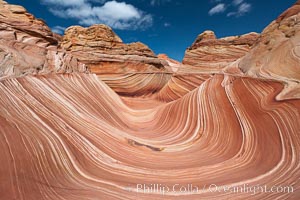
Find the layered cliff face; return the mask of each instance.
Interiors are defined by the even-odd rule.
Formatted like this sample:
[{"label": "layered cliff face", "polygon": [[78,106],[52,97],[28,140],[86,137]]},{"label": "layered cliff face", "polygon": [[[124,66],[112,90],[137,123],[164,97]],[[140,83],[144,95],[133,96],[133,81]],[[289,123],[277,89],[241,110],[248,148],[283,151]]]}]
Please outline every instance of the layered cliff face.
[{"label": "layered cliff face", "polygon": [[258,41],[260,35],[256,33],[249,33],[244,35],[228,37],[218,39],[213,31],[205,31],[199,35],[191,46],[186,51],[182,64],[168,62],[177,70],[168,82],[156,95],[157,99],[168,102],[180,98],[196,88],[204,82],[216,74],[223,74],[223,70],[232,63],[246,55]]},{"label": "layered cliff face", "polygon": [[285,12],[267,27],[261,35],[251,33],[238,37],[216,38],[213,32],[207,31],[200,35],[187,51],[182,64],[163,55],[156,56],[148,47],[140,43],[126,44],[106,25],[95,25],[88,28],[70,27],[62,38],[53,34],[45,24],[26,12],[22,7],[9,5],[0,0],[0,108],[0,199],[54,199],[79,200],[83,199],[126,200],[130,199],[153,200],[178,199],[192,200],[207,199],[300,199],[300,93],[296,86],[299,80],[299,2]]},{"label": "layered cliff face", "polygon": [[[92,72],[97,74],[106,73],[142,72],[145,71],[151,72],[156,71],[164,71],[164,66],[160,60],[155,55],[150,48],[140,42],[128,44],[124,44],[120,38],[115,34],[111,28],[105,25],[95,25],[85,28],[78,26],[74,26],[67,29],[60,45],[64,49],[70,52],[79,59],[79,61],[88,65]],[[124,65],[125,62],[128,65]]]},{"label": "layered cliff face", "polygon": [[[141,96],[150,94],[161,89],[164,85],[169,80],[170,76],[167,69],[164,67],[169,65],[166,61],[158,59],[151,49],[142,43],[138,42],[129,44],[124,44],[120,38],[115,34],[111,28],[105,25],[95,25],[85,28],[78,26],[74,26],[67,29],[59,46],[74,56],[82,63],[86,65],[91,72],[97,74],[99,78],[109,85],[113,89],[120,94],[128,96],[133,95]],[[147,77],[151,73],[152,78]]]},{"label": "layered cliff face", "polygon": [[225,73],[238,74],[245,76],[276,80],[280,81],[285,83],[285,90],[278,95],[277,99],[299,98],[300,92],[300,52],[300,2],[298,1],[297,3],[281,15],[267,27],[264,29],[258,42],[255,46],[247,55],[237,62],[227,67]]},{"label": "layered cliff face", "polygon": [[242,57],[248,53],[255,43],[259,37],[259,34],[255,33],[251,33],[239,36],[228,37],[217,39],[214,32],[210,31],[205,31],[197,37],[194,43],[186,50],[185,55],[183,60],[183,64],[190,65],[193,67],[197,67],[196,71],[206,71],[210,73],[217,73],[221,71],[224,67],[228,66],[228,63],[232,62]]},{"label": "layered cliff face", "polygon": [[22,6],[10,5],[1,0],[0,3],[0,57],[0,80],[9,77],[17,77],[22,75],[31,74],[61,73],[70,72],[83,72],[87,71],[85,65],[78,63],[77,59],[63,51],[59,51],[57,48],[58,41],[60,37],[52,33],[42,20],[37,19],[26,11]]},{"label": "layered cliff face", "polygon": [[[161,89],[170,78],[169,71],[164,67],[169,67],[166,61],[157,58],[155,54],[145,45],[139,42],[128,44],[124,44],[120,38],[106,25],[95,25],[88,28],[84,28],[79,26],[74,26],[67,29],[65,35],[62,37],[51,32],[48,26],[41,20],[37,19],[26,11],[22,6],[10,5],[4,1],[0,1],[1,6],[0,27],[0,50],[0,60],[1,64],[0,73],[0,79],[4,79],[8,77],[18,77],[22,75],[31,74],[65,73],[80,72],[88,73],[91,72],[97,74],[100,79],[104,81],[119,94],[126,95],[135,95],[140,96],[150,94]],[[147,80],[148,74],[153,74],[153,72],[157,72],[152,78]],[[135,84],[135,87],[131,87],[130,84]],[[113,75],[115,79],[110,79]]]}]

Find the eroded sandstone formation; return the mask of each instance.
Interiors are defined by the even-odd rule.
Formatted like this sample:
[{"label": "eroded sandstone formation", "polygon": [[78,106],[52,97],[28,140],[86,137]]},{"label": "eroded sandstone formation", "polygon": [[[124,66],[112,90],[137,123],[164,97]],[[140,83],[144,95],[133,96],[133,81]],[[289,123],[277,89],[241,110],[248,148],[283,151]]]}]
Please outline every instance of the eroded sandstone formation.
[{"label": "eroded sandstone formation", "polygon": [[113,73],[136,72],[141,72],[145,71],[149,72],[158,71],[164,71],[164,66],[160,60],[155,55],[149,47],[139,42],[128,44],[124,44],[120,38],[116,35],[110,27],[103,25],[96,25],[86,28],[78,26],[74,26],[67,29],[60,45],[64,49],[70,52],[79,59],[79,61],[88,65],[92,72],[98,74]]},{"label": "eroded sandstone formation", "polygon": [[[105,25],[94,25],[88,28],[84,28],[79,26],[74,26],[67,29],[65,35],[62,37],[51,32],[48,26],[42,20],[37,19],[26,11],[22,6],[10,5],[1,0],[1,8],[0,24],[1,28],[0,55],[1,68],[0,73],[0,79],[4,79],[8,77],[17,77],[22,75],[31,74],[66,73],[79,72],[94,73],[118,93],[124,95],[133,95],[141,96],[150,94],[161,89],[170,78],[168,67],[168,63],[164,60],[158,59],[149,47],[139,42],[128,44],[124,44],[120,38],[113,32],[111,28]],[[151,79],[147,79],[148,75],[155,73]]]},{"label": "eroded sandstone formation", "polygon": [[[51,199],[79,200],[84,199],[119,200],[156,200],[175,199],[182,200],[217,199],[300,199],[300,93],[298,89],[300,72],[299,51],[299,1],[268,26],[260,35],[252,33],[241,36],[217,39],[211,30],[199,35],[195,42],[186,52],[183,64],[162,55],[156,56],[148,47],[140,43],[126,44],[106,25],[97,25],[86,28],[75,26],[68,29],[63,37],[53,34],[43,21],[36,19],[21,7],[10,5],[0,0],[0,167],[0,199],[24,199],[28,200]],[[280,190],[270,192],[272,186]],[[238,188],[236,192],[227,189]]]},{"label": "eroded sandstone formation", "polygon": [[58,50],[57,47],[59,36],[53,34],[47,25],[41,20],[28,13],[23,7],[15,5],[9,5],[4,1],[0,0],[0,76],[0,80],[9,77],[17,77],[22,75],[31,74],[63,73],[68,72],[86,72],[87,70],[84,64],[78,63],[77,59],[63,51]]},{"label": "eroded sandstone formation", "polygon": [[167,57],[161,55],[161,58],[165,59],[175,72],[171,78],[163,88],[155,95],[157,99],[168,102],[180,98],[198,87],[205,81],[217,74],[223,74],[223,69],[240,58],[246,55],[259,39],[259,34],[255,33],[251,33],[240,36],[234,36],[217,39],[215,33],[212,31],[204,31],[203,33],[199,34],[193,44],[186,51],[182,64],[170,61]]},{"label": "eroded sandstone formation", "polygon": [[91,72],[97,74],[99,78],[119,94],[128,96],[132,95],[139,96],[147,95],[156,92],[162,88],[170,78],[167,68],[168,64],[166,61],[158,59],[151,49],[142,43],[139,42],[128,44],[123,43],[121,39],[116,35],[110,27],[103,25],[96,25],[86,28],[78,26],[74,26],[67,29],[59,46],[75,56],[80,62],[85,64]]},{"label": "eroded sandstone formation", "polygon": [[197,67],[196,71],[207,71],[210,73],[217,73],[221,71],[224,67],[228,66],[228,63],[232,62],[242,57],[247,54],[256,42],[260,35],[256,33],[251,33],[239,36],[228,37],[217,39],[213,31],[205,31],[197,37],[195,41],[192,46],[187,49],[183,60],[183,64],[190,65],[193,67]]},{"label": "eroded sandstone formation", "polygon": [[[158,59],[151,49],[142,43],[139,42],[128,44],[123,43],[121,39],[115,34],[111,28],[105,25],[95,25],[85,28],[78,26],[74,26],[67,29],[59,46],[69,52],[88,67],[89,71],[98,75],[98,77],[102,80],[118,93],[124,95],[134,95],[138,96],[147,95],[159,90],[166,84],[170,77],[168,70],[167,71],[168,63],[164,60]],[[150,74],[153,78],[148,78]]]},{"label": "eroded sandstone formation", "polygon": [[300,25],[300,3],[299,0],[296,4],[286,11],[264,29],[258,42],[249,53],[242,58],[225,69],[225,73],[238,74],[245,76],[275,80],[277,80],[285,83],[285,89],[277,97],[278,100],[299,98],[300,93]]}]

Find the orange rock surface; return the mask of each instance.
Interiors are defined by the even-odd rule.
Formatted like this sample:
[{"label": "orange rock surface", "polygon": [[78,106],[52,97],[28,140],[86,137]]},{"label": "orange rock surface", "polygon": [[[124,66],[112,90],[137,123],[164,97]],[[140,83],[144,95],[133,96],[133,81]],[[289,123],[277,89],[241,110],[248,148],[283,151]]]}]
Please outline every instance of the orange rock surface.
[{"label": "orange rock surface", "polygon": [[[145,45],[139,42],[128,44],[124,44],[120,38],[115,34],[111,28],[105,25],[94,25],[88,28],[84,28],[79,26],[74,26],[67,29],[59,46],[69,52],[79,60],[79,62],[84,63],[92,73],[94,73],[110,87],[120,94],[125,95],[135,95],[139,96],[143,95],[147,95],[162,88],[169,78],[168,71],[166,68],[169,64],[164,60],[158,59],[154,53]],[[160,75],[151,75],[154,73],[158,73]],[[152,77],[153,78],[149,78],[149,73]]]},{"label": "orange rock surface", "polygon": [[186,53],[183,64],[163,55],[156,56],[147,46],[140,43],[126,44],[106,25],[95,25],[88,28],[69,27],[63,37],[52,34],[46,24],[27,13],[23,7],[10,5],[0,0],[0,181],[0,200],[14,200],[64,199],[71,200],[93,199],[108,200],[159,200],[172,199],[176,200],[223,199],[300,199],[300,95],[299,82],[300,74],[299,47],[300,39],[298,2],[272,23],[259,35],[254,33],[238,36],[217,39],[212,31],[207,31],[200,35]]},{"label": "orange rock surface", "polygon": [[244,56],[250,50],[257,40],[260,34],[255,33],[251,33],[240,36],[236,36],[228,37],[217,39],[213,31],[205,31],[197,37],[194,43],[186,50],[185,55],[183,60],[183,64],[190,65],[197,68],[196,71],[207,71],[210,73],[216,73],[221,71],[224,67],[228,66],[228,63],[232,62]]},{"label": "orange rock surface", "polygon": [[87,72],[86,66],[82,63],[79,63],[76,58],[62,50],[59,50],[57,47],[60,37],[50,31],[49,27],[41,20],[28,13],[22,6],[10,5],[4,1],[0,0],[0,76],[0,80],[8,77],[12,77],[30,74],[64,73],[67,72]]},{"label": "orange rock surface", "polygon": [[224,73],[237,74],[244,76],[274,80],[276,80],[284,83],[285,87],[283,91],[277,96],[277,100],[300,98],[300,63],[300,13],[299,0],[297,3],[281,15],[268,26],[264,30],[255,46],[251,50],[251,51],[242,58],[236,62],[227,66]]}]

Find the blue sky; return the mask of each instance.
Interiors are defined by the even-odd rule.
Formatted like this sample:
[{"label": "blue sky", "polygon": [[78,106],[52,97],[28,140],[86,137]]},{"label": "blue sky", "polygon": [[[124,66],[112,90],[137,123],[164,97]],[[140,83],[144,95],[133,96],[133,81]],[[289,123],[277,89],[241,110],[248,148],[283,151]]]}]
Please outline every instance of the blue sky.
[{"label": "blue sky", "polygon": [[114,30],[122,39],[126,43],[141,41],[150,47],[156,54],[161,53],[166,53],[172,58],[181,61],[184,55],[185,49],[191,45],[197,36],[199,34],[206,30],[213,30],[218,37],[244,34],[250,32],[260,32],[273,20],[285,10],[297,1],[295,0],[282,0],[278,1],[270,0],[5,0],[9,3],[22,5],[31,13],[37,17],[45,20],[50,28],[57,32],[62,32],[66,26],[77,25],[88,26],[95,23],[104,23],[111,26]]}]

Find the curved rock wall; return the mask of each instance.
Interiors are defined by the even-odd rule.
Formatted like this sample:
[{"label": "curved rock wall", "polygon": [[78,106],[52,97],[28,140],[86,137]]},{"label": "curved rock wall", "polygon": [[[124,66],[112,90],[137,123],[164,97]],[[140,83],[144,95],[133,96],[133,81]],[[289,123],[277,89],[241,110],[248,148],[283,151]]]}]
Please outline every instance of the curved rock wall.
[{"label": "curved rock wall", "polygon": [[96,25],[88,28],[70,27],[63,37],[53,34],[45,24],[27,13],[23,7],[10,5],[0,0],[0,180],[0,199],[24,199],[28,200],[51,199],[79,200],[83,199],[124,200],[155,200],[176,199],[180,200],[221,199],[300,199],[300,133],[299,46],[299,1],[268,26],[261,35],[253,33],[238,37],[216,38],[213,32],[207,31],[200,35],[187,51],[182,64],[163,55],[156,56],[147,46],[140,43],[126,44],[106,25]]},{"label": "curved rock wall", "polygon": [[[22,78],[5,80],[0,83],[0,117],[1,171],[0,195],[6,199],[42,199],[46,197],[50,199],[84,199],[88,198],[113,199],[204,199],[250,199],[297,198],[300,194],[300,167],[299,163],[300,141],[299,135],[300,129],[299,117],[300,111],[300,101],[277,102],[274,98],[282,88],[281,84],[275,82],[218,75],[205,82],[199,87],[183,97],[170,103],[152,104],[152,108],[145,109],[145,102],[136,110],[137,103],[127,107],[114,92],[94,75],[71,75],[26,76]],[[259,192],[255,195],[247,193],[212,192],[208,189],[194,194],[181,192],[177,189],[166,193],[156,192],[144,193],[137,189],[139,183],[149,185],[155,183],[171,188],[177,184],[184,186],[191,184],[202,189],[206,185],[214,184],[220,186],[240,186],[245,183],[249,186],[263,185],[272,186],[278,185],[293,186],[295,193],[275,193]]]}]

